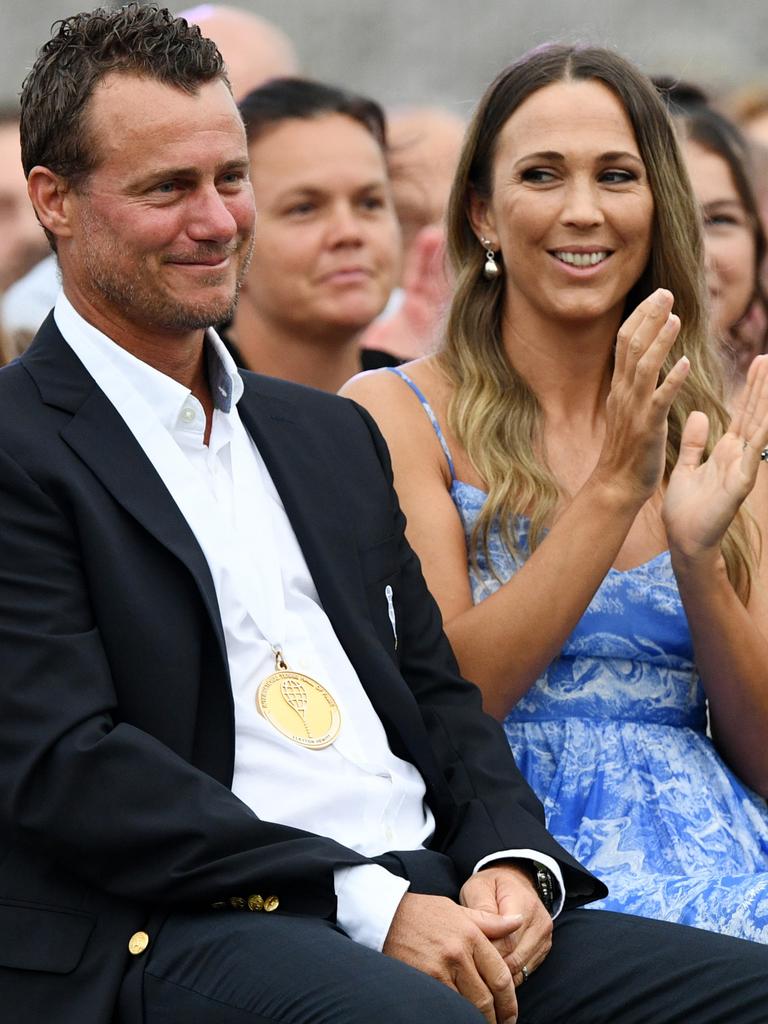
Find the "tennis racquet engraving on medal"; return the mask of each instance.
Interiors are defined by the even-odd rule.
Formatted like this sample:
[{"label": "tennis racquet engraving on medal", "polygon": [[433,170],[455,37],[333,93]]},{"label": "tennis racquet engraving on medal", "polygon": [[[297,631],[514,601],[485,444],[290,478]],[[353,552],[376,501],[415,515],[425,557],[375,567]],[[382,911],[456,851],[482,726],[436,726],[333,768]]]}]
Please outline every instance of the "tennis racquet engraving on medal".
[{"label": "tennis racquet engraving on medal", "polygon": [[291,740],[310,749],[322,749],[332,744],[339,733],[341,719],[339,708],[330,692],[320,683],[308,676],[289,670],[280,655],[276,657],[277,670],[263,680],[257,689],[256,702],[258,711],[276,730]]}]

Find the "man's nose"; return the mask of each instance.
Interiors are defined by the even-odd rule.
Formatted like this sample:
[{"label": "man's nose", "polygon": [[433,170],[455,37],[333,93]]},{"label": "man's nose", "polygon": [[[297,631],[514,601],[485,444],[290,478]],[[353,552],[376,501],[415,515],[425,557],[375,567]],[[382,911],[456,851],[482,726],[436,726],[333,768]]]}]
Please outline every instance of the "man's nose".
[{"label": "man's nose", "polygon": [[187,229],[189,236],[197,241],[229,242],[237,233],[238,229],[237,222],[225,199],[213,185],[200,190],[193,196]]}]

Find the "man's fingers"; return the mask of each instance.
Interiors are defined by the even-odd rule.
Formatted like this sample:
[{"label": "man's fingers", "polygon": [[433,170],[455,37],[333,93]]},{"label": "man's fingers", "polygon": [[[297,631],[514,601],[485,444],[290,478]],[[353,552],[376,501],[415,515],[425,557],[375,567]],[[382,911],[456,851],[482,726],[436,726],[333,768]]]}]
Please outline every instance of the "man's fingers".
[{"label": "man's fingers", "polygon": [[517,1004],[514,984],[511,973],[503,958],[490,942],[484,939],[475,944],[473,951],[473,963],[471,967],[467,965],[457,975],[457,986],[465,997],[471,998],[462,986],[475,990],[475,997],[470,999],[493,1024],[517,1020]]},{"label": "man's fingers", "polygon": [[524,915],[518,914],[499,915],[495,908],[491,910],[480,909],[476,907],[464,909],[487,938],[493,940],[501,939],[520,928],[524,920]]}]

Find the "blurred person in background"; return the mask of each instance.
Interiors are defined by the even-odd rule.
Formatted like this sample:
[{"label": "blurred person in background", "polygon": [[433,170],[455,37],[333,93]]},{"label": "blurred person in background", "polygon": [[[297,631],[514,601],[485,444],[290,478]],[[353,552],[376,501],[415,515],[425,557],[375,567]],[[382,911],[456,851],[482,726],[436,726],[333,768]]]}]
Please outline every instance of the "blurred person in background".
[{"label": "blurred person in background", "polygon": [[726,99],[725,106],[729,114],[740,127],[748,138],[768,151],[768,83],[756,83],[736,91]]},{"label": "blurred person in background", "polygon": [[245,368],[334,392],[361,369],[397,363],[384,353],[359,348],[360,333],[381,313],[400,273],[401,243],[386,163],[386,130],[383,110],[373,101],[331,86],[303,79],[275,79],[247,95],[240,105],[249,144],[250,172],[257,212],[251,267],[243,281],[236,313],[226,335],[238,363]]},{"label": "blurred person in background", "polygon": [[11,284],[21,277],[39,260],[44,256],[48,248],[44,233],[38,222],[32,205],[27,194],[26,181],[22,170],[19,131],[19,114],[16,108],[0,108],[0,294],[6,291]]},{"label": "blurred person in background", "polygon": [[768,356],[756,358],[732,419],[723,406],[722,368],[709,328],[699,213],[669,117],[651,82],[620,55],[600,48],[547,46],[532,51],[502,73],[488,90],[468,130],[449,209],[449,247],[457,284],[443,347],[438,355],[353,381],[343,392],[369,408],[387,438],[408,530],[462,671],[481,687],[486,709],[502,720],[516,759],[545,806],[553,834],[610,886],[602,907],[768,942],[768,548],[754,528],[768,520],[768,471],[760,459],[768,441]]},{"label": "blurred person in background", "polygon": [[403,237],[404,257],[402,279],[384,312],[364,334],[361,343],[364,347],[388,351],[403,359],[412,359],[431,351],[437,343],[441,322],[448,305],[451,289],[445,261],[445,214],[465,128],[464,120],[447,110],[436,106],[392,111],[388,117],[389,165],[395,206]]},{"label": "blurred person in background", "polygon": [[692,187],[702,213],[705,263],[712,326],[723,346],[726,357],[725,363],[732,404],[744,385],[748,369],[755,356],[765,351],[768,335],[768,296],[763,276],[766,251],[766,235],[759,211],[753,183],[752,153],[746,140],[736,125],[711,106],[705,93],[698,86],[658,77],[655,83],[679,130],[681,145]]},{"label": "blurred person in background", "polygon": [[182,10],[177,16],[199,26],[202,34],[215,42],[224,60],[235,100],[239,101],[249,92],[271,78],[295,76],[299,74],[299,60],[293,43],[281,29],[258,15],[235,6],[220,4],[201,4]]}]

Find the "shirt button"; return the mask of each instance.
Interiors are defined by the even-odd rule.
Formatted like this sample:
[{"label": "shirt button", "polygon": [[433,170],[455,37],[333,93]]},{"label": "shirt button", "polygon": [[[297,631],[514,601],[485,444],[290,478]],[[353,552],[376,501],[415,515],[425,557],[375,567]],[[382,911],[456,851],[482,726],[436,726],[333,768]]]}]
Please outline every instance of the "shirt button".
[{"label": "shirt button", "polygon": [[384,831],[385,837],[390,843],[394,838],[394,832],[392,828],[388,824]]},{"label": "shirt button", "polygon": [[149,944],[149,937],[147,933],[143,931],[138,931],[131,936],[128,946],[129,952],[133,955],[139,955],[145,951]]},{"label": "shirt button", "polygon": [[191,423],[195,420],[196,416],[195,410],[189,407],[185,407],[182,411],[181,416],[182,420],[186,423]]}]

